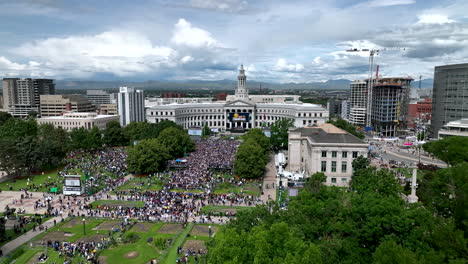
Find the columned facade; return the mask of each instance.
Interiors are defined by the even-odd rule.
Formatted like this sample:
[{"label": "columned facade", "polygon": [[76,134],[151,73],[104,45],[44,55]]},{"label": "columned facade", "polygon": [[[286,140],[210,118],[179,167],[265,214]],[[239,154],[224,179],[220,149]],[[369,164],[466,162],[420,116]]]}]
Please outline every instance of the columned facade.
[{"label": "columned facade", "polygon": [[[228,96],[228,101],[223,101],[196,103],[177,103],[162,105],[154,105],[146,108],[146,117],[148,122],[157,123],[165,120],[169,120],[173,121],[187,129],[197,127],[203,127],[205,124],[212,129],[219,131],[227,131],[238,132],[248,130],[252,128],[266,128],[271,126],[275,121],[283,119],[293,119],[295,127],[303,127],[323,124],[327,122],[329,117],[328,111],[324,108],[318,105],[303,103],[297,100],[295,96],[281,95],[270,96],[264,94],[266,100],[262,100],[262,95],[249,96],[246,81],[245,69],[241,66],[238,77],[238,85],[234,96]],[[272,103],[268,102],[271,100],[275,101]]]}]

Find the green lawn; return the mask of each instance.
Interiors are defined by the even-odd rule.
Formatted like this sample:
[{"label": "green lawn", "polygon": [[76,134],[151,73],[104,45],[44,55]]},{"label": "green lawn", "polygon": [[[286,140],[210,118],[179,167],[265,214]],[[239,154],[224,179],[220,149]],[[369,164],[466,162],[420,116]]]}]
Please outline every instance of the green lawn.
[{"label": "green lawn", "polygon": [[259,196],[259,191],[258,182],[254,182],[250,183],[245,183],[242,187],[228,183],[226,183],[218,184],[215,188],[214,194],[218,194],[232,194],[230,193],[239,194],[250,195],[255,196]]},{"label": "green lawn", "polygon": [[183,243],[185,240],[188,234],[189,234],[193,227],[193,223],[190,223],[181,233],[177,238],[172,246],[169,251],[168,254],[163,263],[170,264],[176,263],[177,257],[178,257],[177,250],[178,247],[182,247]]},{"label": "green lawn", "polygon": [[[162,252],[155,246],[154,241],[157,237],[166,238],[173,238],[174,235],[160,234],[156,233],[163,224],[164,223],[157,223],[152,226],[151,230],[144,232],[135,232],[131,228],[129,232],[133,232],[137,234],[140,238],[135,243],[125,244],[120,244],[117,246],[104,250],[99,256],[107,256],[107,263],[118,263],[135,264],[148,263],[152,259],[156,259],[160,256]],[[139,253],[137,257],[130,259],[124,258],[125,254],[135,251]],[[148,238],[153,238],[153,242],[148,242]]]},{"label": "green lawn", "polygon": [[[63,180],[57,176],[58,169],[50,172],[42,174],[34,175],[27,177],[23,177],[8,181],[0,183],[0,189],[6,191],[10,191],[9,185],[11,185],[13,191],[17,191],[22,188],[27,188],[27,179],[30,178],[29,185],[35,184],[38,188],[38,192],[45,192],[49,191],[50,187],[46,187],[43,185],[47,182],[54,182],[53,187],[59,187],[62,191],[63,184]],[[47,178],[50,176],[50,180]]]},{"label": "green lawn", "polygon": [[218,205],[207,205],[203,207],[202,206],[201,212],[205,214],[212,213],[224,213],[228,209],[243,210],[248,209],[251,207],[237,206]]},{"label": "green lawn", "polygon": [[91,203],[92,207],[95,208],[99,206],[110,206],[110,207],[114,206],[133,207],[138,207],[136,208],[144,207],[145,202],[141,201],[137,201],[117,200],[98,200]]},{"label": "green lawn", "polygon": [[[196,224],[191,223],[185,227],[182,231],[177,234],[172,234],[158,233],[158,231],[165,223],[134,222],[131,228],[124,233],[115,231],[112,235],[118,244],[99,252],[99,256],[105,257],[107,263],[115,263],[136,264],[147,263],[152,259],[160,260],[160,263],[175,263],[177,256],[177,247],[182,247],[186,241],[194,240],[198,240],[207,242],[211,239],[204,235],[188,236]],[[93,230],[96,226],[113,221],[107,220],[86,218],[86,235],[83,235],[83,227],[81,218],[76,218],[71,222],[67,221],[49,229],[49,231],[39,235],[34,240],[36,241],[41,240],[48,234],[52,232],[68,232],[72,234],[65,240],[73,242],[81,238],[99,234],[108,236],[109,230]],[[8,259],[4,257],[0,261],[0,263],[9,263],[15,258],[15,264],[27,264],[36,254],[47,250],[42,246],[37,246],[31,249],[26,245],[17,251],[17,254]],[[48,258],[46,263],[62,263],[65,259],[59,256],[57,252],[49,248],[47,251]],[[135,242],[126,244],[120,241],[120,237],[124,237],[130,233],[136,234],[138,238]],[[81,263],[85,260],[79,256],[75,256],[72,260],[72,264]],[[127,253],[138,252],[137,256],[130,258],[125,257]],[[161,246],[155,241],[164,241],[169,247]],[[214,226],[221,227],[217,225],[211,225]]]}]

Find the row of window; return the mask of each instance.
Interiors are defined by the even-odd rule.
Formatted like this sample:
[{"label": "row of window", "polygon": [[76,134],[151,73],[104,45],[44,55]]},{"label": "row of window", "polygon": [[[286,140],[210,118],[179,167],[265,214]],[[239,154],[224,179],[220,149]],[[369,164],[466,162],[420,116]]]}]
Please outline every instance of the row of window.
[{"label": "row of window", "polygon": [[[177,112],[178,114],[187,113],[203,113],[218,112],[222,112],[222,109],[217,109],[213,108],[211,109],[196,109],[178,110]],[[292,114],[291,111],[287,110],[277,109],[259,109],[258,108],[257,113],[275,113]],[[300,117],[323,117],[323,113],[310,113],[298,113],[297,116]],[[226,109],[226,113],[233,112],[246,112],[253,113],[252,109]],[[151,115],[173,115],[173,112],[161,111],[162,112],[158,111],[155,112],[151,111]]]},{"label": "row of window", "polygon": [[[335,177],[331,178],[331,182],[333,183],[337,183],[337,178],[333,178]],[[344,183],[348,182],[347,181],[347,178],[343,177],[342,179],[341,177],[341,181]]]},{"label": "row of window", "polygon": [[[301,113],[296,114],[299,116],[297,117],[305,117],[309,116],[307,117],[312,117],[312,113]],[[319,116],[316,114],[319,114],[320,117],[322,117],[322,113],[313,113],[314,114],[314,118],[315,117]]]},{"label": "row of window", "polygon": [[[333,158],[337,158],[338,152],[336,151],[331,151],[331,157]],[[341,157],[343,158],[347,158],[348,152],[346,151],[342,151],[341,153]],[[358,151],[353,151],[352,154],[352,158],[357,158],[358,156]],[[322,151],[322,157],[327,157],[327,151]]]},{"label": "row of window", "polygon": [[[312,125],[312,120],[303,120],[303,125]],[[314,125],[317,124],[318,121],[317,120],[313,120],[313,123]]]},{"label": "row of window", "polygon": [[[349,162],[345,161],[342,161],[341,166],[341,171],[342,173],[346,173],[348,168],[347,163]],[[327,161],[321,161],[321,172],[327,172]],[[331,164],[331,172],[337,172],[337,161],[332,161]]]}]

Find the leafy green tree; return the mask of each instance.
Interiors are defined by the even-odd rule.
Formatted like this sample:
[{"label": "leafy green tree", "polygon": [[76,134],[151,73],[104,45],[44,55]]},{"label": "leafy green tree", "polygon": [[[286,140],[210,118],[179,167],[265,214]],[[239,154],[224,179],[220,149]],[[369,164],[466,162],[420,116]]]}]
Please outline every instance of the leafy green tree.
[{"label": "leafy green tree", "polygon": [[294,126],[294,120],[292,119],[281,119],[276,121],[271,125],[271,134],[270,139],[272,147],[276,150],[283,149],[287,149],[288,147],[288,129]]},{"label": "leafy green tree", "polygon": [[260,178],[263,177],[264,172],[267,161],[267,158],[262,147],[255,142],[249,141],[250,142],[245,142],[240,145],[237,151],[234,164],[235,172],[238,176],[243,178],[250,179]]},{"label": "leafy green tree", "polygon": [[466,151],[468,148],[468,137],[455,136],[451,136],[435,141],[426,143],[423,145],[423,149],[428,152],[429,152],[439,159],[445,162],[450,165],[453,165],[464,162],[468,162],[468,152]]},{"label": "leafy green tree", "polygon": [[354,172],[359,170],[368,168],[370,165],[370,160],[367,158],[361,155],[362,156],[359,156],[355,159],[354,159],[352,163],[352,167]]},{"label": "leafy green tree", "polygon": [[266,137],[262,130],[258,128],[253,128],[255,129],[250,129],[246,134],[241,137],[245,141],[249,141],[257,143],[264,151],[266,153],[269,151],[271,146],[268,137]]},{"label": "leafy green tree", "polygon": [[70,143],[70,139],[68,133],[64,129],[60,127],[56,128],[50,124],[44,124],[39,126],[38,135],[38,143],[39,152],[42,158],[42,169],[49,169],[57,167],[62,161],[66,154],[69,149]]},{"label": "leafy green tree", "polygon": [[16,140],[28,136],[33,136],[33,137],[37,135],[38,127],[36,121],[32,120],[12,119],[8,119],[0,128],[0,138]]},{"label": "leafy green tree", "polygon": [[91,129],[87,129],[83,127],[73,129],[70,133],[71,142],[70,144],[72,149],[94,149],[101,148],[103,144],[103,141],[101,132],[96,126]]},{"label": "leafy green tree", "polygon": [[121,127],[119,122],[117,121],[112,121],[106,124],[106,128],[103,133],[103,137],[102,139],[104,144],[108,146],[127,146],[129,143],[129,139],[125,133],[124,134],[124,129]]},{"label": "leafy green tree", "polygon": [[127,162],[129,171],[137,173],[151,173],[160,171],[164,169],[167,162],[171,157],[167,148],[156,139],[146,139],[139,141],[136,145],[129,148],[128,153]]},{"label": "leafy green tree", "polygon": [[380,244],[373,255],[373,264],[392,264],[396,263],[407,264],[414,264],[418,263],[417,259],[414,253],[409,250],[404,248],[393,241],[387,241]]},{"label": "leafy green tree", "polygon": [[15,141],[7,139],[0,139],[0,170],[5,172],[9,175],[19,175],[21,171],[23,164],[22,159],[22,155]]},{"label": "leafy green tree", "polygon": [[399,196],[402,191],[402,188],[396,178],[393,172],[387,169],[377,169],[374,167],[369,168],[356,170],[353,174],[350,184],[351,189],[358,192],[363,193],[369,191],[376,192],[386,196]]},{"label": "leafy green tree", "polygon": [[323,184],[326,180],[326,175],[322,172],[317,172],[313,174],[312,174],[310,178],[307,178],[305,189],[312,193],[319,193],[323,185]]},{"label": "leafy green tree", "polygon": [[138,140],[153,138],[157,138],[162,131],[167,128],[172,127],[178,128],[183,131],[183,128],[172,121],[165,120],[158,123],[138,122],[132,122],[125,127],[124,130],[125,135],[129,138],[131,143]]},{"label": "leafy green tree", "polygon": [[172,158],[175,158],[183,156],[185,152],[189,152],[195,150],[195,146],[189,135],[185,131],[180,129],[176,127],[168,127],[163,130],[159,135],[157,139],[160,143],[166,147],[170,154]]},{"label": "leafy green tree", "polygon": [[0,112],[0,126],[1,126],[7,121],[10,119],[13,119],[13,117],[10,113],[6,112]]}]

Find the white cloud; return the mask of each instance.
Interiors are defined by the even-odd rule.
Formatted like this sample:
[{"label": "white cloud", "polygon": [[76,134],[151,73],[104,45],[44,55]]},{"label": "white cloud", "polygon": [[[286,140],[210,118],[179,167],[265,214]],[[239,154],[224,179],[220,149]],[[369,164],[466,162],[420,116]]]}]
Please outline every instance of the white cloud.
[{"label": "white cloud", "polygon": [[246,10],[248,5],[248,2],[244,0],[191,0],[190,2],[190,6],[197,8],[203,9],[214,10],[229,12],[238,12]]},{"label": "white cloud", "polygon": [[182,62],[180,63],[185,64],[194,60],[195,59],[191,56],[185,56],[179,60]]},{"label": "white cloud", "polygon": [[300,72],[304,70],[304,65],[302,64],[289,64],[285,59],[281,58],[279,59],[278,59],[274,67],[275,70],[278,71],[296,72]]},{"label": "white cloud", "polygon": [[372,7],[384,7],[400,5],[408,5],[416,3],[416,1],[414,0],[374,0],[370,1],[363,4]]},{"label": "white cloud", "polygon": [[132,32],[108,31],[97,35],[79,36],[71,36],[63,38],[50,38],[24,44],[12,50],[12,52],[23,57],[33,58],[37,61],[30,62],[30,66],[38,66],[41,64],[59,75],[64,74],[68,74],[82,76],[88,76],[94,72],[103,72],[112,73],[121,76],[129,76],[139,72],[148,72],[163,65],[172,65],[177,52],[170,47],[158,46],[154,46],[146,36]]},{"label": "white cloud", "polygon": [[221,46],[221,45],[215,38],[211,37],[211,33],[202,29],[192,26],[189,22],[182,18],[175,25],[171,42],[177,45],[190,47],[195,48],[207,47],[209,48]]},{"label": "white cloud", "polygon": [[425,14],[418,16],[418,24],[439,24],[454,23],[455,21],[451,19],[449,19],[446,15],[438,14]]}]

